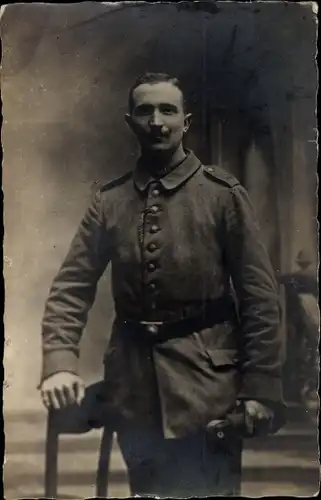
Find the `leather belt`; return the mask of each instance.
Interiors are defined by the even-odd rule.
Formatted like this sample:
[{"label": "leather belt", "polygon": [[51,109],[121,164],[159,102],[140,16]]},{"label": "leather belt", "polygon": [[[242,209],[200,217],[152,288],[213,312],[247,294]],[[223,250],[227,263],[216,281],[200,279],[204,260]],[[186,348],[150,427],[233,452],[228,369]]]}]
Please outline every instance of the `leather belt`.
[{"label": "leather belt", "polygon": [[236,319],[235,308],[230,301],[226,301],[225,307],[222,307],[222,301],[220,301],[220,308],[214,307],[215,302],[213,302],[213,307],[200,315],[171,321],[153,321],[141,319],[131,319],[118,317],[118,320],[125,325],[132,327],[131,330],[136,332],[153,341],[162,341],[167,340],[170,338],[186,336],[194,331],[199,331],[202,329],[211,327],[217,324],[223,323],[227,321],[232,321]]},{"label": "leather belt", "polygon": [[140,321],[149,322],[172,323],[189,318],[196,318],[213,316],[218,317],[222,314],[226,315],[225,310],[230,314],[235,310],[235,301],[231,294],[226,294],[214,299],[204,299],[185,302],[181,301],[172,301],[167,304],[159,304],[155,310],[148,309],[146,312],[142,311],[134,304],[130,305],[122,301],[115,302],[115,310],[117,318],[139,323]]}]

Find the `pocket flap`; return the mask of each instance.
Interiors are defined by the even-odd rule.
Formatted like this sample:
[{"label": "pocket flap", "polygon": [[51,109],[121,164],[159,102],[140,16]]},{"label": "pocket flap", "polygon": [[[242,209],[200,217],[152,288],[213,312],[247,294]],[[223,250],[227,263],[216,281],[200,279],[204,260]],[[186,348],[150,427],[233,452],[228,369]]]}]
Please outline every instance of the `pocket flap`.
[{"label": "pocket flap", "polygon": [[227,366],[236,365],[239,359],[237,350],[233,349],[217,349],[209,348],[211,349],[207,349],[209,355],[214,365],[218,367],[223,366]]}]

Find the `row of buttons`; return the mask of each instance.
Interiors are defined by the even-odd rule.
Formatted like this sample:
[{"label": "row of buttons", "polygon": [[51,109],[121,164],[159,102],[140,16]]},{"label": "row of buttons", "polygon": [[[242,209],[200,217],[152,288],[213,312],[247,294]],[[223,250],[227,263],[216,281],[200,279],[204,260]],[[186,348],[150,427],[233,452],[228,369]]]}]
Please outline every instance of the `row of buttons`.
[{"label": "row of buttons", "polygon": [[[152,309],[156,309],[155,294],[158,287],[156,281],[150,281],[147,285],[147,289],[152,293],[151,298],[150,306]],[[159,214],[161,210],[160,206],[154,203],[149,207],[148,211],[155,216]],[[153,262],[150,261],[146,263],[146,267],[148,272],[153,272],[157,269],[157,265],[154,260]],[[147,243],[147,250],[152,253],[156,251],[160,246],[154,242]],[[150,234],[157,234],[161,229],[158,224],[153,223],[149,229]],[[157,186],[151,187],[150,195],[155,198],[160,195],[160,190]],[[148,330],[153,334],[157,333],[158,329],[155,325],[149,325]]]}]

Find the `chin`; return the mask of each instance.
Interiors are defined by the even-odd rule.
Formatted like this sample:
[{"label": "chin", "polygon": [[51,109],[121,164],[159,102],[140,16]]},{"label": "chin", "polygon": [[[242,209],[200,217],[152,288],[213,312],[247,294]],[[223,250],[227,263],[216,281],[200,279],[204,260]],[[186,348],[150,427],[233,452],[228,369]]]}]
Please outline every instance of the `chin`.
[{"label": "chin", "polygon": [[154,144],[148,147],[151,152],[169,152],[173,149],[167,145],[163,144]]}]

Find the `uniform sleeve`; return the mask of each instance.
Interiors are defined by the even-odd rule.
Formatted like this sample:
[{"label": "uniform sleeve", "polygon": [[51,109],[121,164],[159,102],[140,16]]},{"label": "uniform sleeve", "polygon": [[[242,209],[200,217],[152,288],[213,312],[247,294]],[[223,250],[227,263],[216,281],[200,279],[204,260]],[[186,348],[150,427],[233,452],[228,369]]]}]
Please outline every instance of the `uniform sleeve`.
[{"label": "uniform sleeve", "polygon": [[239,397],[246,399],[254,399],[276,403],[282,402],[282,365],[280,327],[280,311],[277,282],[269,258],[262,242],[259,227],[246,190],[242,186],[238,185],[229,190],[224,208],[224,213],[227,263],[237,297],[241,324],[243,356],[242,367],[242,385]]},{"label": "uniform sleeve", "polygon": [[59,371],[68,371],[77,374],[77,368],[79,352],[79,342],[87,320],[88,313],[94,301],[98,282],[109,261],[109,251],[106,240],[106,230],[103,222],[101,196],[98,191],[86,212],[74,237],[67,255],[59,271],[52,284],[45,308],[42,324],[42,349],[43,355],[42,380]]}]

